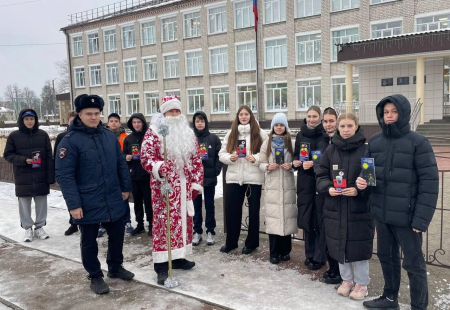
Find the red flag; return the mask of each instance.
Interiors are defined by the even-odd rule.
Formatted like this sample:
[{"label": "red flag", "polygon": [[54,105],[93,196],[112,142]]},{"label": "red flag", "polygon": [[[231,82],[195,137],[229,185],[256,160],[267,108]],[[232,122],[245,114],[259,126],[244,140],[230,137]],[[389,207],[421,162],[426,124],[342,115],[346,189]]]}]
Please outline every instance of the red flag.
[{"label": "red flag", "polygon": [[257,31],[258,17],[257,0],[253,0],[253,9],[254,17],[255,31]]}]

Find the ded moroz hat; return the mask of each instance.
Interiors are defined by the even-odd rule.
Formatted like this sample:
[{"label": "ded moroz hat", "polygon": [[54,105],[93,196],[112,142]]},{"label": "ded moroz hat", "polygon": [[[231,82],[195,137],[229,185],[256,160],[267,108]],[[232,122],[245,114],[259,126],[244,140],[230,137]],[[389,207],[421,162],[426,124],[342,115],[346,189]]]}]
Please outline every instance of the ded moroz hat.
[{"label": "ded moroz hat", "polygon": [[170,95],[162,98],[162,103],[160,107],[160,110],[162,114],[163,114],[170,110],[175,109],[182,111],[181,110],[181,103],[179,99],[176,95]]}]

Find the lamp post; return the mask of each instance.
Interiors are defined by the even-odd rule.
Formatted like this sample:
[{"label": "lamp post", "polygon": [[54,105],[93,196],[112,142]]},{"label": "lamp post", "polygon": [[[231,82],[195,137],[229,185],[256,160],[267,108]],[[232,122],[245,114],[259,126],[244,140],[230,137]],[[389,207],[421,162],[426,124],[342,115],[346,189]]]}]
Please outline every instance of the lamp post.
[{"label": "lamp post", "polygon": [[52,81],[53,92],[52,101],[53,103],[52,105],[53,122],[55,118],[56,113],[55,115],[56,101],[56,96],[54,82],[57,78],[54,78]]}]

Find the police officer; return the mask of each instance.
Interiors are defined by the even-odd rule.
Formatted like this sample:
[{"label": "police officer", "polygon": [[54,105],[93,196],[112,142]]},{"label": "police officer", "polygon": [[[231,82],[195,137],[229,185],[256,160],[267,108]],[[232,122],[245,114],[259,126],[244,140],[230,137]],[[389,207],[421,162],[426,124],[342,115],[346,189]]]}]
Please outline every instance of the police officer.
[{"label": "police officer", "polygon": [[79,225],[81,232],[81,250],[83,267],[89,272],[88,277],[91,281],[90,288],[97,294],[104,294],[109,292],[109,287],[104,281],[100,263],[97,257],[98,253],[98,247],[96,239],[99,226],[99,222],[103,224],[109,235],[107,260],[108,268],[108,277],[131,280],[135,275],[122,267],[123,259],[123,253],[124,229],[123,220],[125,209],[123,201],[127,199],[132,186],[127,166],[118,141],[114,133],[104,128],[100,120],[100,114],[103,109],[104,103],[103,99],[96,95],[83,95],[78,96],[75,100],[75,106],[77,115],[70,125],[67,134],[59,144],[56,159],[56,177],[71,215],[74,219],[74,223]]}]

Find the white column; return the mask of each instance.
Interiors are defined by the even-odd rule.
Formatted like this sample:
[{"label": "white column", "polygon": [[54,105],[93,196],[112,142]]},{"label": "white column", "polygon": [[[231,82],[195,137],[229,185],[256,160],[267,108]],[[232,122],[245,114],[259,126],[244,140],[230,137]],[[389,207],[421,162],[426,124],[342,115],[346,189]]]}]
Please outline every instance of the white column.
[{"label": "white column", "polygon": [[425,64],[424,59],[423,57],[419,57],[418,59],[417,57],[416,74],[416,100],[420,100],[422,104],[420,116],[420,124],[423,124],[425,119],[424,114],[425,116],[425,87],[424,83],[425,69]]},{"label": "white column", "polygon": [[353,64],[347,63],[346,66],[346,77],[345,81],[346,85],[346,113],[350,113],[353,112]]}]

